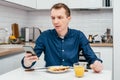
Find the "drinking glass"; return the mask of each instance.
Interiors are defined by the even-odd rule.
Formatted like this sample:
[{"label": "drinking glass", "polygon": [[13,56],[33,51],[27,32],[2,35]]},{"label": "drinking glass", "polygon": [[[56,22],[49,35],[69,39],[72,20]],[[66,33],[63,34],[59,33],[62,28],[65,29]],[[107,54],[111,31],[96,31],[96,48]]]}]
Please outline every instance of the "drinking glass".
[{"label": "drinking glass", "polygon": [[74,67],[75,76],[78,77],[83,77],[84,75],[84,64],[82,64],[79,62],[75,63],[74,63],[73,67]]}]

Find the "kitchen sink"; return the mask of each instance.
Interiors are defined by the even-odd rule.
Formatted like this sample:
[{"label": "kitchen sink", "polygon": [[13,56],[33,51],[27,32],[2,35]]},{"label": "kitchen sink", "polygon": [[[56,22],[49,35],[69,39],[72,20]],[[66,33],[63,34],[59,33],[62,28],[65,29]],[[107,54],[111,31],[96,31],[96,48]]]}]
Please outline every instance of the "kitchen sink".
[{"label": "kitchen sink", "polygon": [[[6,45],[0,45],[0,48],[21,48],[24,46],[20,44],[8,44]],[[0,50],[1,50],[2,49],[0,49]],[[3,50],[4,50],[5,49],[3,49]]]}]

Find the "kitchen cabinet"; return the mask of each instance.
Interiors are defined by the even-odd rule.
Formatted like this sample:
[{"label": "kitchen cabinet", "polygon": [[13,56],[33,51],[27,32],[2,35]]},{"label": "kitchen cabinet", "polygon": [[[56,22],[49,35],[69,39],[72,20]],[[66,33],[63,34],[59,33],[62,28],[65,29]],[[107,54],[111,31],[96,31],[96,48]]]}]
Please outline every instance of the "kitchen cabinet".
[{"label": "kitchen cabinet", "polygon": [[112,66],[113,58],[112,60],[113,54],[113,50],[112,52],[113,48],[114,47],[92,47],[92,49],[93,49],[95,53],[99,53],[96,55],[99,55],[100,59],[104,60],[103,61],[103,65],[105,70],[111,70],[112,72]]},{"label": "kitchen cabinet", "polygon": [[36,0],[6,0],[6,1],[18,4],[24,6],[32,8],[36,8]]},{"label": "kitchen cabinet", "polygon": [[112,9],[112,7],[111,6],[107,7],[104,6],[103,1],[104,0],[75,0],[71,1],[67,0],[51,0],[53,1],[45,0],[41,1],[43,0],[3,0],[6,1],[10,2],[14,4],[14,3],[19,5],[27,7],[41,10],[45,9],[49,9],[56,3],[60,3],[58,2],[62,3],[66,3],[64,4],[69,5],[67,6],[71,9]]},{"label": "kitchen cabinet", "polygon": [[46,0],[40,1],[42,0],[37,0],[37,9],[50,9],[50,7],[54,4],[54,0],[50,1],[52,0]]},{"label": "kitchen cabinet", "polygon": [[37,9],[50,9],[55,3],[59,3],[59,2],[67,4],[68,1],[66,0],[59,0],[61,1],[57,0],[46,0],[40,1],[42,0],[37,0]]},{"label": "kitchen cabinet", "polygon": [[74,0],[72,1],[68,1],[68,5],[71,9],[78,8],[89,8],[91,9],[94,8],[92,9],[97,8],[101,8],[102,6],[102,0]]},{"label": "kitchen cabinet", "polygon": [[0,70],[0,75],[15,69],[21,67],[21,59],[23,58],[24,54],[25,53],[18,53],[20,54],[16,54],[5,56],[1,57],[3,56],[0,57],[0,65],[1,63]]},{"label": "kitchen cabinet", "polygon": [[5,0],[7,1],[15,3],[19,3],[20,5],[20,0]]},{"label": "kitchen cabinet", "polygon": [[[40,1],[42,0],[37,0],[37,9],[49,9],[56,3],[60,3],[58,2],[65,3],[67,5],[69,5],[67,6],[71,9],[95,9],[102,8],[100,9],[104,8],[102,9],[108,9],[106,8],[110,9],[110,7],[105,7],[103,4],[103,0],[71,0],[73,1],[65,0],[60,0],[62,1],[57,0],[47,1],[49,0]],[[111,0],[111,2],[112,2],[112,1]],[[43,4],[44,4],[44,5],[43,6]]]}]

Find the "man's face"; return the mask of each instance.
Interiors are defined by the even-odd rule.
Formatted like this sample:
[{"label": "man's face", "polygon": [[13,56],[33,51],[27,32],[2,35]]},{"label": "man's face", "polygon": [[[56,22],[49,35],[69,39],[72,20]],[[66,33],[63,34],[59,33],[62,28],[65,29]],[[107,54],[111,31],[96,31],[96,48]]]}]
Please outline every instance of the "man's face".
[{"label": "man's face", "polygon": [[52,22],[57,32],[61,32],[64,31],[62,32],[66,31],[67,27],[68,29],[68,24],[71,18],[72,17],[67,17],[66,13],[65,15],[66,12],[64,8],[59,8],[61,9],[52,9],[51,12],[51,16]]}]

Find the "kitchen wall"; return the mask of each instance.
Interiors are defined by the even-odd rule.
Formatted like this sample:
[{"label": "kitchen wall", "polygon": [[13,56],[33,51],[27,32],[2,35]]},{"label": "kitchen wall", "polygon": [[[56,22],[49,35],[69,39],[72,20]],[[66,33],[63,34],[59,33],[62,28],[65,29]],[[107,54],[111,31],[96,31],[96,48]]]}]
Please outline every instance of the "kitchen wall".
[{"label": "kitchen wall", "polygon": [[[72,14],[72,19],[69,26],[71,27],[69,28],[73,28],[78,29],[84,32],[87,37],[88,37],[89,34],[94,34],[92,35],[98,34],[100,35],[96,38],[99,40],[101,35],[105,33],[106,32],[106,28],[110,28],[112,31],[112,18],[113,16],[112,9],[105,9],[89,10],[82,10],[78,9],[76,10],[71,10]],[[14,23],[18,23],[19,25],[19,27],[31,27],[35,26],[40,28],[43,31],[50,28],[53,28],[50,17],[49,14],[50,16],[50,11],[48,10],[40,10],[34,11],[36,10],[30,11],[29,12],[25,10],[19,9],[14,8],[0,5],[0,27],[4,27],[8,28],[8,29],[11,34],[11,24]]]},{"label": "kitchen wall", "polygon": [[[99,34],[99,36],[96,38],[100,39],[100,35],[101,35],[105,33],[106,32],[106,28],[110,28],[112,33],[112,19],[113,13],[112,15],[112,10],[108,9],[110,10],[105,10],[107,9],[103,10],[102,9],[100,10],[71,10],[72,12],[72,18],[69,26],[71,27],[69,28],[73,28],[78,29],[84,32],[87,37],[88,37],[89,34],[94,34],[92,35]],[[49,10],[44,10],[40,11],[37,11],[29,12],[29,26],[34,26],[41,27],[39,28],[43,31],[50,28],[53,28],[53,25],[52,27],[50,16],[49,17],[50,13]]]},{"label": "kitchen wall", "polygon": [[26,25],[28,21],[28,12],[24,10],[14,8],[0,5],[0,28],[3,27],[8,29],[10,34],[11,32],[11,24],[16,23],[20,24],[19,25],[19,27],[23,27],[26,26]]}]

